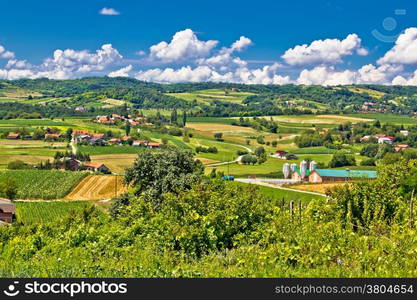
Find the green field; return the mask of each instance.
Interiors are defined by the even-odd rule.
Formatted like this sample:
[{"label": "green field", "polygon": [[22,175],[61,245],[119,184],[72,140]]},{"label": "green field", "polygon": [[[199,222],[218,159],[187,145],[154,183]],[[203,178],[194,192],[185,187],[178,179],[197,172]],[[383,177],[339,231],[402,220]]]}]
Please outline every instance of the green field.
[{"label": "green field", "polygon": [[360,118],[365,118],[369,119],[378,120],[382,123],[389,123],[401,125],[416,125],[417,123],[417,119],[416,117],[412,117],[401,115],[388,114],[376,113],[370,113],[368,114],[348,114],[344,116],[346,116]]},{"label": "green field", "polygon": [[196,100],[198,104],[199,103],[209,105],[213,101],[217,100],[219,101],[230,102],[239,104],[250,95],[254,95],[253,93],[234,91],[228,90],[226,91],[222,89],[208,89],[206,90],[201,90],[189,92],[179,93],[166,93],[168,95],[188,101],[192,101]]},{"label": "green field", "polygon": [[60,199],[69,193],[82,179],[89,174],[86,172],[76,172],[52,170],[4,170],[0,172],[0,181],[11,180],[17,185],[17,199]]},{"label": "green field", "polygon": [[86,201],[55,201],[53,202],[16,202],[16,217],[17,221],[22,223],[26,225],[31,224],[44,223],[58,220],[63,217],[83,210],[94,205]]}]

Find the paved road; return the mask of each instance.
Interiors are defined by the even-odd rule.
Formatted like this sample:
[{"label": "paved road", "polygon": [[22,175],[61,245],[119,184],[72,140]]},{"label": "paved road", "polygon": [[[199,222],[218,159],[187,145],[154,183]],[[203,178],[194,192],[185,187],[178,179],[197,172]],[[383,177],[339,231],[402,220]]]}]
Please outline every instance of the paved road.
[{"label": "paved road", "polygon": [[[235,159],[236,160],[230,161],[215,163],[205,165],[209,167],[218,166],[227,165],[229,164],[240,163],[241,159],[242,159],[243,155],[240,156]],[[252,153],[254,151],[248,147],[241,145],[235,145],[244,148],[248,153]]]}]

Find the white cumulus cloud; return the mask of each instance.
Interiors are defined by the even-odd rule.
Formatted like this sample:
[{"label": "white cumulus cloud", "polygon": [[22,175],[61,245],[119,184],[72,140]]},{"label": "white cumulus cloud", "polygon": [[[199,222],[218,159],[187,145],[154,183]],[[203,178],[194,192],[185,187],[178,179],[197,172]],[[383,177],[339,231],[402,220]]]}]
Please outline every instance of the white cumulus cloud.
[{"label": "white cumulus cloud", "polygon": [[398,37],[393,48],[388,51],[382,58],[378,60],[378,64],[402,64],[413,65],[417,64],[417,28],[413,27],[405,30],[405,32]]},{"label": "white cumulus cloud", "polygon": [[213,48],[217,45],[218,41],[213,40],[203,41],[199,40],[195,33],[190,29],[185,29],[185,30],[177,32],[169,43],[163,41],[157,44],[150,47],[150,55],[151,59],[162,62],[166,63],[170,63],[184,61],[191,59],[199,58],[208,56]]},{"label": "white cumulus cloud", "polygon": [[1,44],[0,46],[0,58],[7,59],[11,59],[15,57],[15,54],[13,52],[9,51],[7,51]]},{"label": "white cumulus cloud", "polygon": [[395,77],[392,82],[393,85],[412,85],[417,86],[417,69],[413,74],[413,75],[408,78],[406,78],[400,75]]},{"label": "white cumulus cloud", "polygon": [[351,55],[355,52],[360,55],[367,55],[368,51],[361,47],[361,39],[355,34],[349,34],[344,40],[335,39],[315,40],[309,45],[306,44],[302,45],[298,45],[293,48],[287,50],[281,57],[287,64],[295,66],[322,64],[330,63],[331,64],[341,63],[343,58],[348,55]]},{"label": "white cumulus cloud", "polygon": [[129,76],[129,72],[132,71],[133,66],[131,65],[129,65],[120,69],[109,73],[107,76],[112,77],[127,77]]},{"label": "white cumulus cloud", "polygon": [[109,8],[106,7],[102,8],[99,12],[99,14],[104,15],[121,15],[119,14],[121,13],[113,8]]}]

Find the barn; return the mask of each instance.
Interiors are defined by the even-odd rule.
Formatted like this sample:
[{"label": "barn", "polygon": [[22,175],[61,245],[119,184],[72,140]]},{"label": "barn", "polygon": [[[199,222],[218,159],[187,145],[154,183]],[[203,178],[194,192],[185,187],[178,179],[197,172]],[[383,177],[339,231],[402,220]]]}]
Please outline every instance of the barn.
[{"label": "barn", "polygon": [[10,223],[13,221],[13,216],[15,215],[16,211],[16,204],[7,199],[0,198],[0,221]]},{"label": "barn", "polygon": [[320,183],[324,182],[343,181],[362,178],[365,179],[374,179],[378,176],[376,171],[362,170],[353,170],[347,169],[343,170],[337,169],[315,169],[309,173],[308,178],[309,183]]}]

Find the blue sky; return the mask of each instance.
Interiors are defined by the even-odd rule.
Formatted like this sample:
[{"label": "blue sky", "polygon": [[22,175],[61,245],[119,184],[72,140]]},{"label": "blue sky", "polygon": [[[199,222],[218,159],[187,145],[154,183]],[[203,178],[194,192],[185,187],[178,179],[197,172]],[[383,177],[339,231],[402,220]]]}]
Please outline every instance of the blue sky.
[{"label": "blue sky", "polygon": [[[377,61],[394,48],[396,36],[408,29],[417,27],[417,3],[413,1],[265,1],[184,1],[106,1],[94,0],[52,1],[46,0],[40,1],[2,0],[0,14],[0,44],[5,50],[13,53],[13,59],[8,55],[0,60],[0,77],[11,79],[23,77],[36,77],[67,78],[95,75],[107,75],[112,71],[130,66],[129,71],[119,73],[142,79],[169,83],[172,77],[179,77],[186,81],[206,80],[233,81],[252,83],[285,83],[287,75],[290,81],[296,82],[303,70],[317,72],[309,74],[299,83],[308,83],[316,76],[323,76],[323,82],[310,82],[320,84],[337,81],[337,77],[343,77],[342,83],[349,80],[360,83],[369,81],[359,77],[359,73],[339,74],[345,71],[357,72],[364,66],[371,64],[377,69],[384,66],[380,71],[388,75],[374,83],[391,83],[395,77],[400,76],[406,81],[397,80],[396,83],[413,83],[413,75],[417,64],[412,60],[386,59],[384,63]],[[289,63],[281,56],[298,45],[309,45],[316,40],[337,39],[341,42],[351,34],[355,34],[360,41],[346,50],[341,50],[340,57],[330,61],[317,59],[312,63]],[[175,33],[183,31],[190,28],[194,34],[187,38],[197,37],[196,46],[207,41],[217,41],[215,46],[200,45],[208,50],[192,54],[190,49],[181,59],[162,59],[151,54],[150,47],[164,41],[169,44]],[[77,68],[96,58],[88,57],[69,70],[54,62],[45,65],[45,60],[54,56],[54,51],[58,49],[88,50],[93,56],[104,44],[111,44],[118,55],[112,52],[104,63],[98,62],[92,67],[84,66],[82,73]],[[229,47],[242,36],[251,40],[249,44],[240,49],[229,53],[224,66],[214,66],[198,60],[218,56],[223,47]],[[119,13],[110,15],[98,13],[104,8],[111,8]],[[415,48],[411,43],[404,53],[396,51],[395,55],[400,56]],[[25,61],[26,64],[8,63],[10,59]],[[236,64],[230,63],[237,56],[243,63]],[[70,60],[74,65],[77,54],[72,52]],[[161,70],[158,74],[143,73],[155,69]],[[204,75],[194,76],[197,67]],[[166,68],[171,68],[174,72],[162,74]],[[182,68],[189,68],[180,74],[174,73]],[[274,81],[275,74],[283,78]],[[414,31],[408,34],[414,40]],[[141,55],[134,54],[140,51],[146,52]],[[231,72],[231,76],[222,76]]]}]

